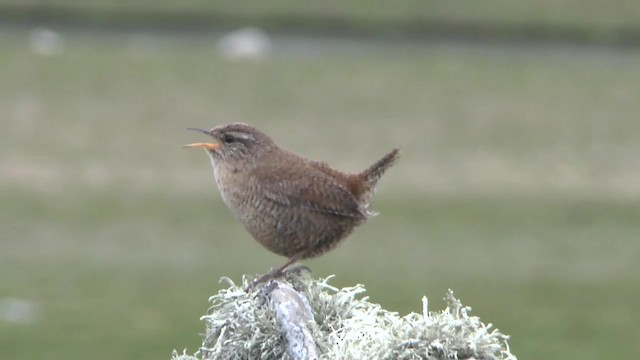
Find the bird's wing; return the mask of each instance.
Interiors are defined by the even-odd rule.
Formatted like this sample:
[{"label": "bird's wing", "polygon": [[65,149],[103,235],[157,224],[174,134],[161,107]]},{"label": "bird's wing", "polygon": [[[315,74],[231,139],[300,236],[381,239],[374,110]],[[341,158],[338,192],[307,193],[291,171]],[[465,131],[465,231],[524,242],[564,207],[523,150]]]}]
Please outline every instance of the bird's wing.
[{"label": "bird's wing", "polygon": [[280,205],[333,216],[361,219],[366,217],[353,194],[343,185],[328,175],[312,167],[305,168],[305,171],[292,171],[290,167],[282,167],[276,172],[270,172],[270,176],[261,181],[266,199]]}]

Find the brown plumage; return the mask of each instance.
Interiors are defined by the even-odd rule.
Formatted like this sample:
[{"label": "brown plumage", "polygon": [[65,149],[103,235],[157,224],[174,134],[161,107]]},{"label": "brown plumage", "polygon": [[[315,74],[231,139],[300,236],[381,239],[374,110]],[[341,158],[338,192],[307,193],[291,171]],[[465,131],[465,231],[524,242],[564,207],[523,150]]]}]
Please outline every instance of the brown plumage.
[{"label": "brown plumage", "polygon": [[213,166],[215,180],[225,203],[234,215],[257,241],[270,251],[289,258],[283,266],[264,276],[258,282],[281,274],[286,267],[298,260],[318,256],[333,248],[371,215],[369,208],[376,184],[380,177],[399,157],[399,149],[393,150],[361,173],[348,174],[335,170],[325,163],[311,160],[280,147],[261,131],[242,123],[233,123],[208,130],[192,129],[210,135],[215,143],[197,143],[186,145],[186,147],[200,147],[206,150]]}]

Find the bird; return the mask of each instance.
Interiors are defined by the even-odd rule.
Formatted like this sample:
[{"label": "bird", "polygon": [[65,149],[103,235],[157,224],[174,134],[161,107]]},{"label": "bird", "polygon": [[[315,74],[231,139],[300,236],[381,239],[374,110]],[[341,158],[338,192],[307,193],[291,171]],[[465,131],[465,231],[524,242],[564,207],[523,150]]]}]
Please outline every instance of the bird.
[{"label": "bird", "polygon": [[214,177],[223,201],[236,219],[241,223],[257,242],[273,253],[286,257],[288,261],[255,280],[251,286],[283,275],[288,267],[300,260],[319,256],[334,248],[370,217],[376,215],[370,208],[376,185],[383,173],[399,159],[400,151],[395,148],[361,172],[347,173],[336,170],[324,162],[313,160],[279,146],[267,135],[249,124],[237,122],[206,129],[186,128],[210,136],[213,141],[186,144],[185,148],[200,148],[205,150],[212,164]]}]

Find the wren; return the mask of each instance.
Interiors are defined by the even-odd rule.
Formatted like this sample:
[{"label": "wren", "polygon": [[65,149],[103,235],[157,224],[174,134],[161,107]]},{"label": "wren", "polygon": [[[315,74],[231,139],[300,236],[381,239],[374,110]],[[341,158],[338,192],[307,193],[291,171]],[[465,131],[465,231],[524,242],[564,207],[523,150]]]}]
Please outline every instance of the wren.
[{"label": "wren", "polygon": [[225,204],[256,241],[272,252],[289,258],[284,264],[261,277],[254,284],[282,275],[287,267],[299,260],[318,256],[334,248],[353,231],[355,227],[365,222],[373,213],[370,206],[377,182],[383,173],[399,159],[399,149],[394,149],[363,171],[355,174],[344,173],[334,169],[324,162],[315,161],[280,147],[268,136],[252,126],[242,123],[234,123],[208,129],[188,128],[213,137],[213,143],[193,143],[184,146],[191,148],[204,148],[210,158],[216,183]]}]

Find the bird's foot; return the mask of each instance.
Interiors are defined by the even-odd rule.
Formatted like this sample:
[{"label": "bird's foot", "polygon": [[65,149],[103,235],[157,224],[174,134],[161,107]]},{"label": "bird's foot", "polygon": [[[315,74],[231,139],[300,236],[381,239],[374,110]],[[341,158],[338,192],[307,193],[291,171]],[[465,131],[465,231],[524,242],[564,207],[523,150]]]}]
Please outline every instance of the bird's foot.
[{"label": "bird's foot", "polygon": [[287,275],[292,274],[299,275],[304,271],[311,273],[311,269],[308,267],[304,265],[300,264],[296,264],[296,265],[288,267],[283,271],[283,275]]},{"label": "bird's foot", "polygon": [[291,274],[299,275],[304,271],[311,272],[310,268],[306,266],[301,264],[297,264],[286,268],[280,268],[274,269],[255,280],[249,285],[245,289],[246,292],[248,292],[255,288],[258,285],[265,282],[287,276]]},{"label": "bird's foot", "polygon": [[255,288],[260,284],[265,282],[279,278],[285,275],[285,271],[281,268],[276,268],[278,269],[274,269],[255,280],[245,288],[245,292],[248,292]]},{"label": "bird's foot", "polygon": [[[302,257],[303,257],[304,253],[300,252],[291,257],[281,266],[263,275],[246,287],[244,291],[248,292],[257,286],[258,284],[281,277],[285,275],[289,272],[284,270],[293,264]],[[307,267],[300,265],[294,267],[289,271],[291,271],[298,272],[302,269],[306,269],[310,271]]]}]

